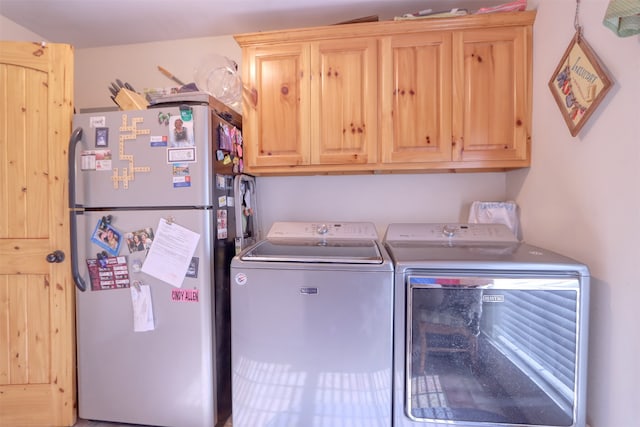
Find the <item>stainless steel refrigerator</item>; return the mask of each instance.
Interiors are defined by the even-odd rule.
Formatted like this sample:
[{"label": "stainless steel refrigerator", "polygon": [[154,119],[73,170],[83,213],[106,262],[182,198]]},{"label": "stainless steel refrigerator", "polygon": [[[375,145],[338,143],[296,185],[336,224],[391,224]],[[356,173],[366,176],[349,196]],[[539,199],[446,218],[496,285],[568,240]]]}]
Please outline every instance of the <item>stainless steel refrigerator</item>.
[{"label": "stainless steel refrigerator", "polygon": [[76,285],[78,400],[80,418],[136,424],[181,427],[210,427],[230,414],[230,343],[229,272],[231,258],[243,247],[259,238],[259,229],[256,215],[255,182],[252,177],[242,174],[242,141],[240,127],[231,117],[210,106],[197,104],[168,104],[145,110],[82,113],[75,115],[69,155],[70,184],[69,196],[71,221],[73,274]]}]

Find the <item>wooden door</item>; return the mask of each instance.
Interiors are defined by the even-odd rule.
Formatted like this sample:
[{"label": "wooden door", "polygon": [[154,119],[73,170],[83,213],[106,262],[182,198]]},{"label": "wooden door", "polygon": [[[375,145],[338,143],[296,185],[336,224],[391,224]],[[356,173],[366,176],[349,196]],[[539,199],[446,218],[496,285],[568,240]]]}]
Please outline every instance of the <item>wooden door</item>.
[{"label": "wooden door", "polygon": [[450,161],[452,156],[451,104],[452,92],[451,63],[451,31],[393,35],[383,39],[382,50],[381,104],[382,158],[384,163],[418,163]]},{"label": "wooden door", "polygon": [[[72,122],[73,70],[73,48],[67,45],[0,42],[0,427],[34,426],[68,426],[74,424],[76,415],[74,295],[75,289],[71,278],[69,258],[69,215],[67,205],[67,151]],[[47,256],[58,249],[66,255],[63,262],[48,262]]]},{"label": "wooden door", "polygon": [[377,159],[377,42],[373,37],[363,38],[343,39],[315,42],[311,44],[311,163],[322,165],[344,165],[376,163]]},{"label": "wooden door", "polygon": [[531,114],[531,28],[526,26],[495,28],[462,31],[454,33],[454,100],[453,115],[456,146],[454,153],[454,160],[466,161],[520,161],[512,164],[504,162],[504,166],[527,166],[529,159],[529,146]]},{"label": "wooden door", "polygon": [[308,45],[301,43],[287,45],[250,47],[243,50],[243,80],[250,96],[243,104],[244,125],[245,164],[247,172],[252,172],[262,167],[305,165],[309,163],[309,52]]}]

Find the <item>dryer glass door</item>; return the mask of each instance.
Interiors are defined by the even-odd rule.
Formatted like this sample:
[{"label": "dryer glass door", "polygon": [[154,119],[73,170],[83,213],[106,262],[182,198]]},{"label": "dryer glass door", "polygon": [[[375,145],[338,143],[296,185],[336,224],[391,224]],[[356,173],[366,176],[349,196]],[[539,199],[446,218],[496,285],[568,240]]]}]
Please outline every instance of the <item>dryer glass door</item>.
[{"label": "dryer glass door", "polygon": [[406,414],[416,421],[455,421],[552,426],[573,426],[575,422],[579,375],[582,356],[579,349],[580,287],[576,277],[482,277],[434,275],[430,276],[409,276],[407,300],[406,371]]}]

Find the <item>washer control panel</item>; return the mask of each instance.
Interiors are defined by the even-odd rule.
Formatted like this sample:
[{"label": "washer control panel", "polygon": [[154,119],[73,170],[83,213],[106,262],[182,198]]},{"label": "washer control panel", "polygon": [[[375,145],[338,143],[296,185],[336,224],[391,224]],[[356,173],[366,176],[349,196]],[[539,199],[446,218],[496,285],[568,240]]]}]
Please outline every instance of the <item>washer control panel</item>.
[{"label": "washer control panel", "polygon": [[411,241],[436,242],[518,242],[517,238],[505,224],[481,224],[439,223],[405,224],[399,223],[397,224],[390,224],[386,233],[386,241]]},{"label": "washer control panel", "polygon": [[324,239],[378,239],[377,231],[373,223],[365,222],[275,222],[269,231],[266,239],[311,239],[315,238]]}]

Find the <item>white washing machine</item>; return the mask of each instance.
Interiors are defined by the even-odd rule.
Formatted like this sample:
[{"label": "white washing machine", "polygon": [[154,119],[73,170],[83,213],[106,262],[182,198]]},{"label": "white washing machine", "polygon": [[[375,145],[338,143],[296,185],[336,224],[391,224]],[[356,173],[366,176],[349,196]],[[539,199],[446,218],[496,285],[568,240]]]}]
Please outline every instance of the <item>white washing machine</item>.
[{"label": "white washing machine", "polygon": [[500,224],[390,224],[387,230],[385,244],[395,266],[395,317],[393,426],[398,427],[435,427],[439,426],[476,427],[532,426],[541,427],[585,427],[589,283],[589,272],[586,266],[566,257],[517,241],[508,228]]},{"label": "white washing machine", "polygon": [[321,223],[281,222],[273,225],[265,239],[234,257],[231,266],[232,396],[233,427],[335,427],[340,426],[391,427],[392,390],[393,312],[393,266],[372,223]]}]

